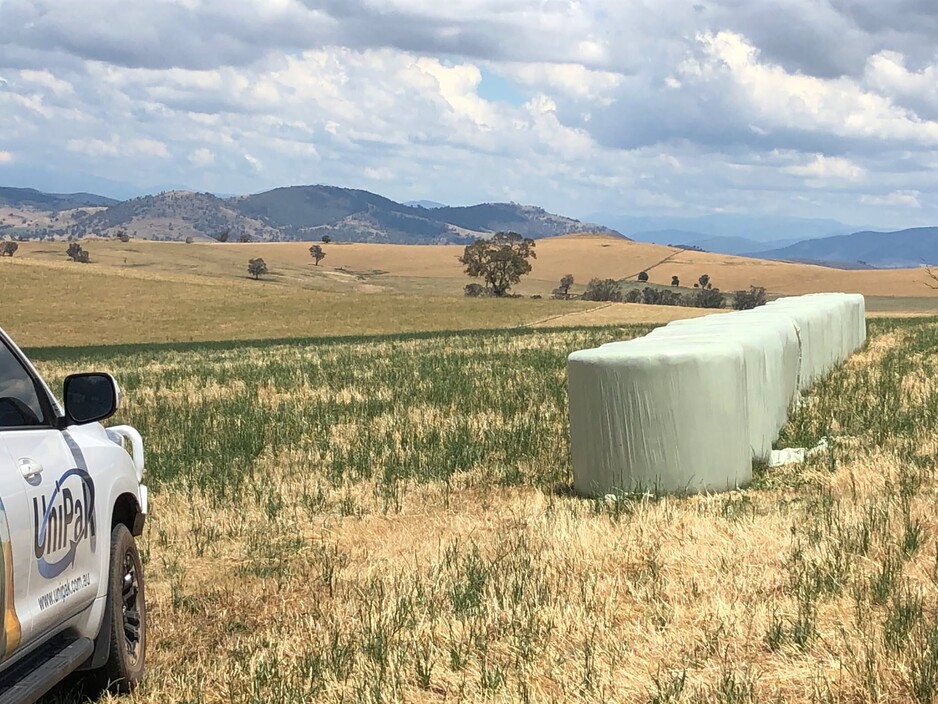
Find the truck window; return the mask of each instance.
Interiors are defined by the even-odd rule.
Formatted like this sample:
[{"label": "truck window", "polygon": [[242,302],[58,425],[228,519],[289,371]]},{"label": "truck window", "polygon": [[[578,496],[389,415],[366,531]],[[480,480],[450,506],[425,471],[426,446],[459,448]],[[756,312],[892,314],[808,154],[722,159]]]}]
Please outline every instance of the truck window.
[{"label": "truck window", "polygon": [[44,413],[36,389],[35,382],[26,369],[8,347],[0,340],[0,428],[8,428],[43,425]]}]

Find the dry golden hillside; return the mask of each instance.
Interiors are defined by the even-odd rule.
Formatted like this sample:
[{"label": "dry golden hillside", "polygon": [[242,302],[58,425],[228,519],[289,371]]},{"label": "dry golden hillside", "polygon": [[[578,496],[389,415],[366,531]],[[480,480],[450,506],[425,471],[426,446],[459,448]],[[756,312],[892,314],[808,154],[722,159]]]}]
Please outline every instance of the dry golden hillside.
[{"label": "dry golden hillside", "polygon": [[714,285],[724,290],[734,290],[754,285],[762,286],[774,293],[797,294],[827,291],[857,292],[869,296],[937,296],[938,292],[924,286],[925,274],[921,269],[873,270],[850,271],[810,265],[779,262],[685,250],[658,245],[626,241],[601,236],[577,235],[549,239],[537,243],[538,259],[532,274],[540,279],[557,280],[565,273],[573,273],[579,282],[592,277],[615,278],[633,277],[643,270],[648,271],[651,283],[669,284],[672,276],[677,275],[685,285],[691,285],[703,273],[709,274]]},{"label": "dry golden hillside", "polygon": [[[390,291],[459,294],[467,280],[458,259],[464,248],[457,246],[361,244],[323,244],[327,256],[317,268],[308,253],[310,242],[239,244],[191,244],[133,241],[127,243],[92,239],[83,244],[98,264],[173,275],[184,274],[230,278],[244,276],[247,259],[262,256],[269,266],[272,281],[328,290],[370,292]],[[938,292],[925,286],[925,273],[920,269],[870,270],[850,271],[811,265],[778,262],[691,251],[597,235],[581,234],[538,240],[532,273],[516,289],[522,294],[549,293],[563,275],[571,272],[580,286],[592,278],[632,278],[645,269],[652,283],[669,284],[673,275],[679,276],[683,285],[690,285],[702,274],[709,274],[714,285],[726,291],[759,285],[776,294],[799,294],[822,291],[848,291],[876,297],[938,297]],[[22,243],[17,258],[45,261],[64,261],[65,243]]]},{"label": "dry golden hillside", "polygon": [[[816,291],[846,291],[867,294],[869,310],[938,313],[938,292],[925,286],[923,270],[850,271],[702,253],[591,235],[580,235],[538,240],[533,271],[515,290],[525,296],[542,295],[545,300],[469,300],[461,294],[468,280],[458,260],[462,247],[331,243],[323,246],[327,256],[317,267],[308,251],[310,243],[206,244],[88,239],[81,243],[91,256],[90,265],[68,261],[65,242],[23,242],[13,258],[0,258],[0,298],[5,301],[23,300],[24,292],[43,291],[49,295],[32,299],[29,306],[3,306],[0,324],[26,345],[185,340],[245,339],[473,328],[659,323],[709,312],[701,309],[546,300],[562,276],[572,272],[581,291],[591,277],[629,279],[646,269],[652,283],[669,284],[674,274],[688,287],[703,273],[724,291],[762,284],[773,294],[798,294]],[[247,260],[264,257],[270,272],[261,282],[247,276]],[[94,318],[93,326],[77,326],[75,320]]]}]

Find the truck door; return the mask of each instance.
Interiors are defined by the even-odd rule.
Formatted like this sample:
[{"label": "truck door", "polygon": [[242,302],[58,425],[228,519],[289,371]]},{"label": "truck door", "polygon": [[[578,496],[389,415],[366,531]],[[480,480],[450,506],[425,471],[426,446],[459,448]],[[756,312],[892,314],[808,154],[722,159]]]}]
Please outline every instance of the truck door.
[{"label": "truck door", "polygon": [[97,543],[93,483],[87,471],[81,451],[67,431],[57,429],[52,403],[37,376],[0,336],[0,465],[8,471],[0,483],[0,493],[10,483],[10,499],[1,493],[10,534],[16,611],[22,631],[21,642],[27,644],[79,612],[93,601],[99,580],[93,565]]}]

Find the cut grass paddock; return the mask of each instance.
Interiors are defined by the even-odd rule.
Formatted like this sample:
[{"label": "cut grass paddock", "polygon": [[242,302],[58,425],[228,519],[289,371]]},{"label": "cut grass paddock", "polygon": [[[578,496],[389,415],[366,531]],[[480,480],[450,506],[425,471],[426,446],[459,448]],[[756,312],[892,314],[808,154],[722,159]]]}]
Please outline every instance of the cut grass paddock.
[{"label": "cut grass paddock", "polygon": [[597,502],[570,495],[564,357],[573,350],[643,333],[642,327],[456,334],[300,344],[270,343],[30,352],[51,380],[87,367],[114,371],[129,400],[119,419],[137,424],[147,441],[152,512],[142,543],[148,581],[151,632],[148,679],[134,700],[149,702],[475,701],[768,702],[933,701],[938,691],[938,488],[934,472],[938,422],[938,322],[871,320],[871,344],[821,384],[792,415],[782,442],[802,447],[831,436],[830,449],[805,465],[760,471],[752,489],[685,499],[623,496]]}]

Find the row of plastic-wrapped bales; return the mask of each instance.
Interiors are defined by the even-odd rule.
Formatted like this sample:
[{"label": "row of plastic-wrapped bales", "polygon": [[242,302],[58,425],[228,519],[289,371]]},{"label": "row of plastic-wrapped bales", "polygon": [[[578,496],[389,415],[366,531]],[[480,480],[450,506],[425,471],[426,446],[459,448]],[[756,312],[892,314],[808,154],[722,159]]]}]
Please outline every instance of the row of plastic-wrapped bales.
[{"label": "row of plastic-wrapped bales", "polygon": [[715,314],[671,323],[635,340],[605,344],[598,348],[574,352],[568,358],[568,389],[574,488],[581,495],[592,496],[620,492],[690,493],[724,491],[744,486],[751,481],[753,460],[768,461],[793,404],[801,394],[866,343],[865,300],[860,294],[827,293],[782,298],[754,310]]}]

